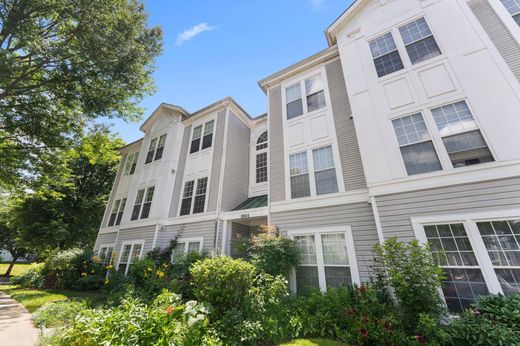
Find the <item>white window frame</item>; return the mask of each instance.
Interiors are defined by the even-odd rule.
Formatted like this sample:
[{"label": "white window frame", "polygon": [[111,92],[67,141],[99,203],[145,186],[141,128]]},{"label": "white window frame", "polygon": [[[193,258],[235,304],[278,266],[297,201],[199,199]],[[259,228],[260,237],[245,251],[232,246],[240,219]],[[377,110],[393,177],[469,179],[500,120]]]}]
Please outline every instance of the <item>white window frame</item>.
[{"label": "white window frame", "polygon": [[[140,187],[137,189],[136,194],[134,197],[134,202],[132,205],[132,211],[130,215],[130,221],[136,222],[135,221],[150,219],[151,211],[152,213],[151,206],[153,206],[153,202],[156,195],[156,192],[155,185],[151,185],[144,187]],[[142,220],[141,216],[145,202],[147,195],[148,191],[150,188],[154,188],[154,194],[153,194],[150,208],[150,212],[147,218],[143,219]],[[136,219],[132,220],[132,216],[136,203],[137,195],[140,190],[144,190],[143,198],[140,205],[138,217]],[[128,204],[128,200],[127,198],[127,202]]]},{"label": "white window frame", "polygon": [[[214,147],[216,134],[216,129],[217,125],[216,116],[211,118],[203,120],[205,121],[200,121],[196,123],[191,124],[192,127],[190,133],[189,148],[188,146],[187,155],[189,156],[196,155],[203,152],[210,150]],[[206,124],[211,122],[213,120],[212,138],[212,142],[210,146],[201,150],[205,131]],[[191,149],[193,138],[194,130],[201,125],[201,129],[200,142],[197,151],[191,153]]]},{"label": "white window frame", "polygon": [[[183,253],[186,254],[188,253],[189,244],[199,242],[199,250],[197,251],[201,252],[203,251],[203,247],[204,237],[192,237],[190,238],[181,238],[177,239],[177,244],[185,244],[184,247]],[[173,252],[170,258],[170,262],[173,263]]]},{"label": "white window frame", "polygon": [[[203,214],[207,212],[209,198],[210,188],[210,179],[209,175],[205,175],[199,177],[186,179],[183,181],[181,194],[180,196],[178,208],[177,213],[178,217],[186,217],[196,215]],[[198,185],[198,181],[205,178],[207,179],[205,197],[204,211],[194,214],[193,212],[196,194]],[[184,190],[186,186],[186,182],[194,181],[193,193],[192,194],[190,208],[190,212],[184,215],[180,215],[184,193]]]},{"label": "white window frame", "polygon": [[[434,32],[430,24],[425,15],[421,15],[402,23],[397,26],[397,31],[400,43],[401,43],[406,53],[407,61],[408,66],[415,66],[419,65],[443,55],[443,52],[441,48]],[[429,37],[433,38],[439,50],[439,54],[437,56],[431,57],[422,61],[416,63],[412,63],[410,56],[408,52],[407,47],[416,43]],[[420,39],[408,44],[404,42],[402,35],[399,29],[404,26],[421,19],[422,17],[427,25],[431,33],[429,36]],[[399,50],[399,47],[396,42],[397,49]],[[403,61],[403,65],[406,66]]]},{"label": "white window frame", "polygon": [[127,275],[129,267],[131,256],[133,252],[135,244],[136,245],[142,244],[141,245],[141,249],[140,253],[137,258],[138,259],[142,259],[144,251],[145,240],[144,239],[142,240],[124,241],[121,246],[116,268],[117,271],[119,271],[119,264],[120,266],[124,247],[127,245],[131,245],[128,261],[128,262],[125,263],[125,268],[124,275]]},{"label": "white window frame", "polygon": [[[105,244],[101,244],[97,252],[98,256],[101,258],[100,253],[101,255],[101,250],[105,248],[108,249],[108,248],[112,248],[111,257],[114,255],[115,243],[107,243]],[[111,258],[107,261],[106,258],[101,260],[103,260],[103,265],[107,265],[111,264]]]},{"label": "white window frame", "polygon": [[137,166],[138,156],[139,158],[139,153],[138,151],[136,152],[128,153],[126,157],[126,159],[124,169],[124,176],[129,176],[135,174],[135,169],[137,168],[134,168],[134,172],[131,171],[134,164]]},{"label": "white window frame", "polygon": [[[296,121],[302,117],[312,115],[323,112],[326,110],[331,108],[330,99],[328,96],[328,82],[324,68],[321,68],[307,73],[301,77],[292,80],[284,83],[282,87],[283,111],[284,120],[288,122]],[[318,75],[321,80],[323,87],[321,91],[323,91],[325,100],[325,106],[321,108],[309,112],[307,102],[307,94],[305,84],[306,80],[311,78]],[[286,89],[294,85],[299,84],[300,88],[300,92],[302,103],[302,107],[303,113],[290,119],[287,119],[287,100]]]},{"label": "white window frame", "polygon": [[[257,149],[258,143],[258,141],[263,134],[267,132],[267,136],[269,139],[269,134],[267,130],[265,130],[257,137],[255,142],[254,145],[254,153],[255,151],[254,160],[254,184],[264,184],[268,182],[268,176],[269,156],[269,152],[268,154],[269,146],[269,140],[268,138],[266,142],[262,142],[260,145],[264,144],[268,145],[266,147],[261,149]],[[267,163],[266,161],[267,176],[265,181],[259,182],[257,180],[258,168],[259,168],[257,164],[257,157],[262,154],[266,153],[266,157]]]},{"label": "white window frame", "polygon": [[[159,142],[161,137],[165,136],[165,142],[163,148],[167,146],[166,145],[167,133],[163,133],[152,138],[148,144],[148,150],[146,151],[145,162],[145,166],[154,162],[155,161],[156,161],[161,159],[156,159],[157,151],[159,147]],[[148,155],[149,152],[153,152],[151,161],[147,162],[146,162]],[[151,144],[155,139],[155,143],[153,149],[152,151],[151,149]],[[162,156],[164,156],[164,148],[163,151]]]},{"label": "white window frame", "polygon": [[[316,240],[316,253],[318,273],[320,290],[323,292],[327,291],[324,267],[323,253],[321,237],[322,234],[336,234],[341,233],[345,234],[345,238],[347,245],[347,253],[352,282],[352,284],[360,285],[361,283],[352,231],[352,229],[350,225],[323,227],[318,228],[298,229],[288,230],[287,234],[290,239],[294,239],[295,236],[310,235],[314,235]],[[296,292],[296,273],[295,268],[293,268],[290,275],[290,285],[291,291]]]},{"label": "white window frame", "polygon": [[424,229],[424,226],[432,225],[462,223],[465,228],[481,271],[489,291],[492,294],[503,294],[503,291],[484,243],[477,225],[478,222],[501,221],[515,219],[520,219],[520,209],[509,209],[511,210],[488,211],[459,214],[451,214],[420,217],[415,217],[411,218],[412,227],[416,238],[422,244],[428,243]]}]

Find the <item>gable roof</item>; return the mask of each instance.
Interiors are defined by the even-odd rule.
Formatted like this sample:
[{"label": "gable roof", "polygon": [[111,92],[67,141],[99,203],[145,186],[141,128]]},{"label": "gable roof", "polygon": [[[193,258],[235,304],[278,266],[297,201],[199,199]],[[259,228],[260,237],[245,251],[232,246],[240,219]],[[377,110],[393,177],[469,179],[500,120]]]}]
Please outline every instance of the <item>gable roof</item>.
[{"label": "gable roof", "polygon": [[140,131],[146,132],[155,122],[160,114],[160,110],[164,110],[164,109],[175,112],[181,114],[183,120],[188,117],[190,116],[189,112],[184,109],[183,107],[175,105],[165,103],[161,103],[143,123],[140,127]]},{"label": "gable roof", "polygon": [[340,29],[346,24],[364,8],[371,0],[354,0],[350,6],[328,27],[325,33],[329,46],[332,46],[336,44],[336,36]]}]

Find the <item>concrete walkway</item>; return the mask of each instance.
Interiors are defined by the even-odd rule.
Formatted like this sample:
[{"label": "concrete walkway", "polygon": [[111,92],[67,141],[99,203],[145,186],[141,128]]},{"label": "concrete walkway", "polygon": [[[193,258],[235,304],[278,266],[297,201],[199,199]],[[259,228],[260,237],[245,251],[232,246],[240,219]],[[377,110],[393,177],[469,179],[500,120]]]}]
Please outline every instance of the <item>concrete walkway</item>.
[{"label": "concrete walkway", "polygon": [[33,346],[37,342],[39,331],[32,323],[30,313],[21,305],[4,293],[0,291],[0,345],[5,346]]}]

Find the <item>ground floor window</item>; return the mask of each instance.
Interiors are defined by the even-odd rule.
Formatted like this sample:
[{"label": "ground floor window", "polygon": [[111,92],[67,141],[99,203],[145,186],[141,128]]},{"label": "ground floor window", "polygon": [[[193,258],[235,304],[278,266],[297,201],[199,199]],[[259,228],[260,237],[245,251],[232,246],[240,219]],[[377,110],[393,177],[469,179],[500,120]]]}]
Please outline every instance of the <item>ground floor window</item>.
[{"label": "ground floor window", "polygon": [[128,271],[131,266],[136,260],[141,258],[143,250],[144,245],[144,241],[137,241],[133,242],[123,242],[119,259],[118,264],[117,270],[122,272],[126,275]]},{"label": "ground floor window", "polygon": [[330,228],[315,230],[310,230],[294,231],[290,232],[290,236],[296,243],[300,251],[300,263],[295,270],[292,280],[292,288],[299,294],[305,293],[312,289],[319,289],[323,291],[329,288],[352,285],[354,283],[359,283],[359,277],[356,264],[352,236],[350,228],[338,227],[340,228]]},{"label": "ground floor window", "polygon": [[[423,241],[429,242],[435,259],[443,269],[446,278],[442,282],[442,289],[447,306],[451,312],[459,312],[465,309],[480,296],[491,293],[509,295],[520,293],[520,216],[504,217],[497,217],[493,215],[477,215],[449,219],[444,222],[430,222],[426,219],[414,221],[414,229],[418,238]],[[442,217],[434,217],[436,221]]]},{"label": "ground floor window", "polygon": [[171,262],[174,263],[175,259],[185,254],[193,252],[201,252],[203,248],[203,236],[198,238],[187,238],[179,239],[176,246],[172,249]]},{"label": "ground floor window", "polygon": [[109,245],[101,245],[98,252],[98,255],[101,260],[103,265],[106,266],[110,264],[112,260],[112,256],[114,247],[113,243]]}]

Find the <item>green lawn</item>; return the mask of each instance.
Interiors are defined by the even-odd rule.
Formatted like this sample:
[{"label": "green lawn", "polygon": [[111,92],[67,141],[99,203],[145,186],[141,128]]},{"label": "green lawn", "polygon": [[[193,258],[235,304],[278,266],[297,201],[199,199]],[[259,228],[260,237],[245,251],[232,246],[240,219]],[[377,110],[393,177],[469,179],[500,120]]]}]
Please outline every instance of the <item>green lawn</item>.
[{"label": "green lawn", "polygon": [[346,346],[346,344],[335,341],[323,339],[298,339],[287,343],[282,344],[279,346]]},{"label": "green lawn", "polygon": [[[12,276],[16,276],[22,274],[29,269],[32,265],[33,264],[23,263],[15,263],[11,273]],[[0,263],[0,276],[4,275],[7,270],[9,266],[9,263]]]},{"label": "green lawn", "polygon": [[46,290],[26,289],[11,285],[0,285],[0,291],[4,292],[23,305],[32,313],[47,302],[60,301],[76,298],[81,299],[88,299],[94,302],[99,302],[103,301],[104,297],[100,292],[61,290],[56,289]]}]

